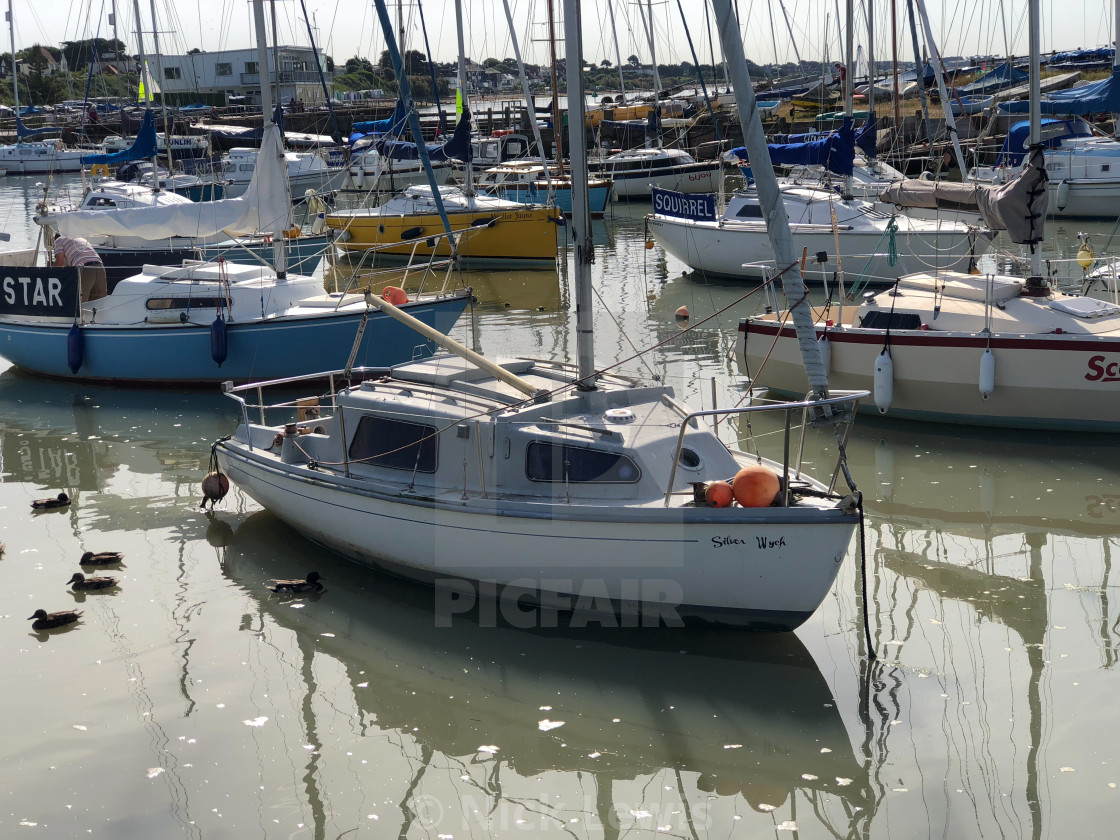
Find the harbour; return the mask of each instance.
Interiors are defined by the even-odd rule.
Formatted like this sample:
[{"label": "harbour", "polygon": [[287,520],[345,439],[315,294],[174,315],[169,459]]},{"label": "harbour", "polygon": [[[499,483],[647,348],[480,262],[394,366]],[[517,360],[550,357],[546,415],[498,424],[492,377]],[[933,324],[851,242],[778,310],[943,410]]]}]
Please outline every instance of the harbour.
[{"label": "harbour", "polygon": [[[245,197],[204,202],[138,186],[116,197],[78,176],[0,180],[7,252],[0,316],[0,564],[6,575],[3,660],[15,690],[5,692],[4,829],[64,837],[499,837],[561,833],[573,837],[1050,837],[1108,835],[1120,783],[1112,693],[1120,628],[1111,558],[1120,518],[1114,399],[1120,340],[1113,220],[1068,222],[1065,211],[1087,198],[1046,175],[1061,159],[1039,141],[1040,3],[1029,4],[1030,120],[1005,142],[1017,171],[997,167],[970,185],[910,178],[874,162],[875,127],[845,120],[825,137],[770,143],[750,76],[731,0],[712,3],[744,145],[719,163],[694,161],[680,148],[630,148],[595,164],[585,120],[583,38],[578,0],[564,0],[565,82],[571,114],[557,173],[511,167],[509,185],[560,193],[545,207],[474,193],[462,9],[455,3],[463,113],[446,143],[426,145],[386,4],[375,6],[414,141],[379,141],[379,166],[397,158],[412,184],[381,207],[295,189],[304,158],[287,151],[264,83],[259,152],[244,158]],[[845,95],[853,113],[853,5],[848,6]],[[439,189],[432,165],[463,162],[463,184]],[[254,4],[258,65],[268,68],[263,4]],[[1070,149],[1108,146],[1068,121]],[[150,110],[131,156],[158,144]],[[239,258],[179,262],[182,255],[215,247]],[[509,133],[472,142],[497,149],[529,142]],[[1078,93],[1105,102],[1119,73]],[[1018,82],[1010,65],[974,90]],[[793,98],[838,101],[822,84]],[[49,204],[69,189],[82,204]]]},{"label": "harbour", "polygon": [[[6,830],[38,828],[60,838],[101,832],[113,836],[422,836],[564,831],[581,836],[670,833],[697,837],[796,831],[804,836],[901,836],[926,831],[1039,838],[1106,832],[1117,797],[1112,690],[1118,638],[1112,554],[1120,516],[1120,465],[1112,436],[981,430],[860,418],[849,443],[850,469],[866,495],[865,543],[854,542],[827,599],[795,634],[744,636],[729,631],[629,630],[596,623],[524,628],[496,611],[455,614],[449,628],[436,626],[434,591],[364,570],[305,540],[234,488],[214,512],[201,513],[199,485],[214,440],[234,431],[236,407],[218,394],[119,389],[34,379],[7,368],[0,376],[3,410],[2,567],[7,585],[4,658],[14,690],[0,702],[7,719],[20,721],[5,740]],[[618,203],[593,229],[595,286],[604,303],[595,320],[602,363],[669,384],[692,405],[726,407],[743,398],[745,383],[732,360],[738,320],[759,306],[748,284],[704,280],[644,240],[643,220],[651,205]],[[559,271],[476,271],[463,277],[478,299],[451,334],[488,356],[519,355],[570,362],[575,347],[570,264]],[[124,552],[116,593],[68,593],[64,585],[84,550]],[[269,578],[302,577],[312,568],[324,577],[325,592],[284,600],[264,589]],[[27,178],[0,183],[0,212],[23,219],[39,195]],[[1046,252],[1069,256],[1082,229],[1106,239],[1110,226],[1050,224]],[[76,606],[84,615],[73,628],[29,635],[26,615]],[[69,509],[30,515],[28,502],[65,487],[73,499]],[[870,638],[879,658],[869,661],[863,628],[860,564],[866,564]],[[805,461],[825,463],[833,441],[811,437]],[[34,243],[35,231],[11,226],[14,245]],[[674,315],[682,305],[690,311],[688,331]]]}]

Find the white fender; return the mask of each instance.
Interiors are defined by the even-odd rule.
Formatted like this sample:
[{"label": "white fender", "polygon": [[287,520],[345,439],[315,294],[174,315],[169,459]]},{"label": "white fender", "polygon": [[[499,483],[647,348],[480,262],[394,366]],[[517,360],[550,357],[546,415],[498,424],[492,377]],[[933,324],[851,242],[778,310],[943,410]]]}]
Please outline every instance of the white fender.
[{"label": "white fender", "polygon": [[831,343],[826,332],[818,341],[818,346],[820,350],[824,372],[826,376],[830,373],[831,357]]},{"label": "white fender", "polygon": [[1059,211],[1064,211],[1068,205],[1070,188],[1068,180],[1064,179],[1058,183],[1056,190],[1055,205]]},{"label": "white fender", "polygon": [[888,350],[885,346],[875,361],[873,384],[873,392],[874,400],[880,414],[886,414],[890,407],[893,397],[893,361]]},{"label": "white fender", "polygon": [[982,355],[980,362],[979,387],[982,398],[985,400],[989,399],[994,390],[995,384],[995,360],[994,355],[989,346]]},{"label": "white fender", "polygon": [[357,190],[361,190],[364,188],[365,176],[365,172],[364,167],[359,167],[355,178],[355,182]]}]

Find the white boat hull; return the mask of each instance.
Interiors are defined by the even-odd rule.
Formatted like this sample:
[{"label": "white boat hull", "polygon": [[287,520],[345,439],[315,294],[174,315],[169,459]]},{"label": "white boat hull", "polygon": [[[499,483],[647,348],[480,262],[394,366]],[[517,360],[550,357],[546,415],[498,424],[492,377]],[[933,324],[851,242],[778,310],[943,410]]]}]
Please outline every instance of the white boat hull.
[{"label": "white boat hull", "polygon": [[619,198],[649,198],[652,194],[652,187],[692,194],[701,193],[713,193],[718,191],[718,175],[720,170],[718,163],[692,163],[658,170],[644,169],[626,169],[604,166],[600,168],[599,173],[602,177],[611,178],[614,182],[615,195]]},{"label": "white boat hull", "polygon": [[[1080,337],[1058,334],[986,337],[976,333],[948,333],[931,330],[890,331],[890,355],[893,363],[892,394],[886,417],[993,426],[1118,432],[1120,427],[1117,399],[1120,394],[1120,340],[1113,337]],[[778,335],[777,324],[755,319],[741,323],[736,347],[740,371],[780,394],[803,395],[808,387],[795,336],[788,326]],[[830,388],[873,390],[876,360],[884,345],[883,331],[846,328],[828,330],[831,351],[829,378]],[[994,358],[994,389],[986,400],[981,393],[982,358],[990,343]],[[876,413],[875,404],[869,401],[860,405],[861,411]],[[762,374],[758,371],[768,354]]]},{"label": "white boat hull", "polygon": [[794,629],[813,613],[833,583],[856,527],[855,515],[775,507],[762,509],[749,525],[729,524],[728,510],[700,507],[677,508],[669,517],[661,506],[615,509],[553,503],[515,503],[456,492],[434,499],[373,490],[368,482],[285,464],[278,468],[275,456],[245,447],[243,426],[233,440],[216,448],[223,468],[242,490],[302,534],[362,564],[431,584],[448,594],[447,609],[466,608],[474,598],[498,598],[501,604],[540,604],[545,621],[547,610],[583,615],[609,613],[625,626],[703,622],[779,630]]},{"label": "white boat hull", "polygon": [[[829,226],[817,224],[790,224],[796,254],[808,253],[804,275],[810,281],[825,277],[830,284],[838,268],[836,259],[837,241],[841,249],[840,260],[848,286],[862,279],[893,283],[900,275],[934,268],[967,271],[974,251],[982,240],[963,232],[933,232],[911,237],[905,235],[906,219],[899,217],[900,232],[896,234],[897,255],[893,266],[888,252],[887,238],[881,230],[841,230],[837,236]],[[774,254],[763,221],[738,223],[697,221],[650,214],[647,218],[648,230],[667,252],[705,275],[735,279],[753,278],[762,279],[774,270]],[[818,253],[826,253],[827,259],[822,263],[815,261]]]}]

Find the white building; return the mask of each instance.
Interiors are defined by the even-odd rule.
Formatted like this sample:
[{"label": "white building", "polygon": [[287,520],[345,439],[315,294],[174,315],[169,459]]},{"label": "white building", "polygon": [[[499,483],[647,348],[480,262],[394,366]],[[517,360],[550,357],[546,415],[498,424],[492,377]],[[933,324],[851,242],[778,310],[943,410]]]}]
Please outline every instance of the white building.
[{"label": "white building", "polygon": [[[227,104],[230,96],[247,97],[247,103],[260,104],[261,80],[258,49],[253,48],[178,55],[166,55],[157,61],[150,58],[149,65],[159,77],[159,87],[168,105],[183,105],[198,101],[219,105]],[[280,46],[268,51],[267,79],[273,86],[272,100],[287,104],[293,99],[308,105],[324,103],[322,84],[316,67],[315,54],[309,46]],[[320,61],[328,88],[334,76],[325,70],[325,62],[320,53]],[[278,74],[279,78],[279,95],[276,87]],[[275,65],[278,60],[279,75]]]}]

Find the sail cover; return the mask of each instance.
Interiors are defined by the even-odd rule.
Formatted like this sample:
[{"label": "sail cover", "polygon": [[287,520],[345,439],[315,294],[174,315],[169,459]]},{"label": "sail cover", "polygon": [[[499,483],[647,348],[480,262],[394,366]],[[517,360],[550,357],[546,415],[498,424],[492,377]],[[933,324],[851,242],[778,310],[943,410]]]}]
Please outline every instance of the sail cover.
[{"label": "sail cover", "polygon": [[149,109],[144,112],[142,124],[131,148],[110,154],[98,154],[82,156],[80,160],[81,164],[108,164],[113,165],[137,160],[150,159],[156,156],[157,150],[157,138],[153,111]]},{"label": "sail cover", "polygon": [[62,235],[72,237],[109,236],[137,237],[153,241],[176,237],[209,237],[221,233],[231,236],[290,229],[292,225],[290,188],[279,127],[271,123],[266,128],[252,178],[243,196],[207,202],[197,202],[151,207],[73,211],[40,218],[40,223],[53,225]]},{"label": "sail cover", "polygon": [[[1051,92],[1040,103],[1042,114],[1079,116],[1088,114],[1120,112],[1120,67],[1114,67],[1110,76],[1102,80],[1064,90]],[[1029,113],[1029,101],[1000,102],[999,108],[1002,113],[1024,114]]]},{"label": "sail cover", "polygon": [[[852,128],[852,118],[846,117],[840,129],[818,140],[804,142],[776,143],[768,144],[771,162],[775,164],[798,165],[819,165],[827,167],[830,171],[843,176],[852,175],[854,167],[855,147],[855,134]],[[743,161],[748,161],[746,147],[737,147],[730,152]]]},{"label": "sail cover", "polygon": [[[1064,139],[1092,136],[1092,129],[1081,119],[1059,120],[1050,118],[1041,120],[1040,138],[1044,146],[1051,149],[1060,148]],[[996,165],[1019,166],[1027,155],[1029,140],[1029,121],[1021,121],[1013,124],[1010,128],[1000,153],[996,161]]]},{"label": "sail cover", "polygon": [[[470,111],[464,110],[456,126],[451,139],[445,143],[427,144],[426,149],[432,163],[456,159],[465,163],[473,160],[473,152],[470,141],[471,123]],[[381,140],[375,146],[379,153],[395,160],[419,160],[418,146],[414,143],[396,140]]]},{"label": "sail cover", "polygon": [[1010,61],[1004,62],[980,76],[969,84],[955,88],[956,92],[961,95],[977,95],[989,93],[1001,90],[1005,88],[1027,82],[1030,74],[1012,67]]},{"label": "sail cover", "polygon": [[973,183],[960,183],[908,179],[891,184],[879,197],[882,201],[904,207],[949,210],[969,210],[980,213],[986,225],[993,230],[1006,230],[1013,243],[1030,244],[1041,241],[1048,204],[1048,178],[1041,149],[1032,153],[1029,165],[1012,180],[1002,186],[986,186]]},{"label": "sail cover", "polygon": [[385,119],[369,121],[355,122],[352,127],[352,133],[349,139],[351,145],[358,139],[369,134],[389,134],[397,137],[405,130],[407,115],[402,101],[398,99],[391,116]]},{"label": "sail cover", "polygon": [[26,138],[48,133],[56,133],[61,132],[62,128],[58,126],[51,126],[35,129],[31,129],[25,126],[17,114],[16,121],[17,138],[21,140]]}]

